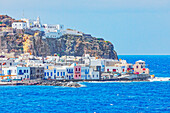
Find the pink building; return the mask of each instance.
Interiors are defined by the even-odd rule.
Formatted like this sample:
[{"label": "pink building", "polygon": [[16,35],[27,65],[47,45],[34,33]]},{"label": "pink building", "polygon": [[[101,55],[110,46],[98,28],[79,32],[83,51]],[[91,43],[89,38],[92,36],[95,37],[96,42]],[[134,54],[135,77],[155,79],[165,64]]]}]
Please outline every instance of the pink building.
[{"label": "pink building", "polygon": [[81,79],[81,66],[74,66],[74,79]]}]

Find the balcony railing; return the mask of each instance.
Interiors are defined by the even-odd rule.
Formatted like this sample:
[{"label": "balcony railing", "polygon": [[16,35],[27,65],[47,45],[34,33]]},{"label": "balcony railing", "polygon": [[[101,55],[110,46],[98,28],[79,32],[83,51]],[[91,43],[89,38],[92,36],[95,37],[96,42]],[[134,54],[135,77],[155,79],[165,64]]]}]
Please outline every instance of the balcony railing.
[{"label": "balcony railing", "polygon": [[24,75],[24,73],[20,72],[18,72],[18,75]]}]

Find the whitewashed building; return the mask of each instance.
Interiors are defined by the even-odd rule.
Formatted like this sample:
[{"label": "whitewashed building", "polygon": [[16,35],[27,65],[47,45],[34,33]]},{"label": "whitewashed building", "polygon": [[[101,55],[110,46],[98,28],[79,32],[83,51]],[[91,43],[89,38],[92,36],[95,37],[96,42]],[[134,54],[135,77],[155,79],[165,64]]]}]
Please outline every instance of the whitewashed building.
[{"label": "whitewashed building", "polygon": [[24,79],[30,79],[30,67],[11,67],[13,66],[6,68],[2,68],[2,72],[4,75],[8,75],[10,78],[11,79],[19,79],[23,80]]},{"label": "whitewashed building", "polygon": [[48,38],[58,38],[63,35],[62,30],[63,32],[64,26],[59,24],[53,25],[48,24],[44,24],[42,25],[45,33],[45,37]]},{"label": "whitewashed building", "polygon": [[26,22],[22,21],[17,21],[12,23],[12,28],[15,29],[26,29],[27,27]]}]

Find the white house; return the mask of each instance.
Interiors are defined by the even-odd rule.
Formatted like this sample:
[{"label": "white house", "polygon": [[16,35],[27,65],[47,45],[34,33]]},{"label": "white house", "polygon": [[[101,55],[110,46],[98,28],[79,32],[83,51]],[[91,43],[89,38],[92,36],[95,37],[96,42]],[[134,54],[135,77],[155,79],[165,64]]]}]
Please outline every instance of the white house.
[{"label": "white house", "polygon": [[70,29],[66,29],[66,31],[65,29],[63,33],[65,34],[78,35],[82,36],[83,34],[84,33],[76,30]]},{"label": "white house", "polygon": [[99,80],[99,72],[97,71],[93,71],[89,74],[91,75],[91,79],[93,80],[96,79],[94,80]]},{"label": "white house", "polygon": [[45,33],[45,37],[48,38],[60,38],[58,37],[62,36],[63,33],[62,32],[64,28],[64,26],[59,24],[54,25],[44,24],[42,25]]},{"label": "white house", "polygon": [[65,79],[69,80],[74,79],[74,66],[69,66],[65,67],[66,69],[66,74]]},{"label": "white house", "polygon": [[30,79],[30,67],[17,67],[17,79]]},{"label": "white house", "polygon": [[6,68],[2,68],[2,72],[3,74],[11,77],[11,79],[22,79],[20,80],[26,79],[30,79],[30,67],[11,67],[13,66]]},{"label": "white house", "polygon": [[44,72],[44,78],[49,79],[50,78],[51,79],[55,79],[54,74],[52,69],[45,69]]},{"label": "white house", "polygon": [[61,80],[65,79],[66,73],[66,68],[60,67],[62,68],[56,68],[52,69],[54,70],[53,73],[54,71],[54,75],[57,80]]},{"label": "white house", "polygon": [[105,68],[105,72],[110,72],[121,73],[122,71],[122,67],[118,67],[110,66],[106,66]]},{"label": "white house", "polygon": [[81,79],[86,80],[88,79],[89,73],[89,67],[82,66],[81,69]]},{"label": "white house", "polygon": [[27,22],[26,23],[26,25],[28,29],[35,27],[34,26],[34,20],[24,18],[20,20]]},{"label": "white house", "polygon": [[62,34],[59,30],[58,30],[55,32],[46,32],[45,35],[46,38],[58,38],[63,35]]},{"label": "white house", "polygon": [[16,21],[12,23],[12,28],[15,29],[26,29],[27,27],[26,22],[22,21]]}]

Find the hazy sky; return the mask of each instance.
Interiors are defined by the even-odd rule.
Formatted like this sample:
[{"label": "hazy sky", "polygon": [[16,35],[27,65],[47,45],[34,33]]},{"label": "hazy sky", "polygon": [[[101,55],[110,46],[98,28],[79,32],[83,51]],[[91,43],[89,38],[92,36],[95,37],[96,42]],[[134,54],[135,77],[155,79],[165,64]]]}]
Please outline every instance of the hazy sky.
[{"label": "hazy sky", "polygon": [[24,17],[32,19],[36,19],[37,16],[40,16],[42,23],[55,24],[61,24],[65,25],[65,28],[71,28],[79,30],[84,32],[89,33],[96,37],[101,37],[113,43],[118,54],[170,54],[170,0],[26,0],[0,0],[0,14],[7,14],[12,17],[18,19],[23,18],[23,9],[24,11]]}]

